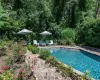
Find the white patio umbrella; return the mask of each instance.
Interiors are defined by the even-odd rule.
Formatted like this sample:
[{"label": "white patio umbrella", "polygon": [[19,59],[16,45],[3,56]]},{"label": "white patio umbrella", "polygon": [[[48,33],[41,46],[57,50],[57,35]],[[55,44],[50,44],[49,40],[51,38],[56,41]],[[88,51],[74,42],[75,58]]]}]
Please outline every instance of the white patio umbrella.
[{"label": "white patio umbrella", "polygon": [[[20,34],[24,34],[26,35],[26,36],[28,40],[28,34],[27,36],[26,34],[32,33],[32,31],[26,29],[22,29],[22,30],[17,33]],[[23,45],[27,45],[28,43],[26,40]]]},{"label": "white patio umbrella", "polygon": [[26,29],[22,29],[22,30],[17,33],[19,34],[23,34],[32,33],[32,31]]},{"label": "white patio umbrella", "polygon": [[40,35],[44,35],[44,36],[48,35],[52,35],[53,34],[47,31],[43,31],[45,32],[40,33]]}]

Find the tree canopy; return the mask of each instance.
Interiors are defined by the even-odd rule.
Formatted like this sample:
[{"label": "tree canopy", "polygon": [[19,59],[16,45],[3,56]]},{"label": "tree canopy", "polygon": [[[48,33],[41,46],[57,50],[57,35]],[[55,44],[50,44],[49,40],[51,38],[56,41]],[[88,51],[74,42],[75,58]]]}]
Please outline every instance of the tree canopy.
[{"label": "tree canopy", "polygon": [[[23,28],[26,28],[32,30],[35,34],[36,35],[35,38],[38,38],[40,32],[45,31],[43,30],[47,30],[49,31],[53,34],[52,37],[53,38],[57,39],[61,39],[61,32],[67,28],[72,28],[72,30],[74,30],[76,34],[76,41],[74,42],[81,43],[79,44],[83,43],[87,45],[100,47],[100,25],[99,27],[100,21],[100,0],[1,0],[0,9],[0,30],[1,36],[4,35],[5,35],[9,38],[10,38],[14,36],[8,37],[15,32]],[[7,35],[8,34],[10,35]]]}]

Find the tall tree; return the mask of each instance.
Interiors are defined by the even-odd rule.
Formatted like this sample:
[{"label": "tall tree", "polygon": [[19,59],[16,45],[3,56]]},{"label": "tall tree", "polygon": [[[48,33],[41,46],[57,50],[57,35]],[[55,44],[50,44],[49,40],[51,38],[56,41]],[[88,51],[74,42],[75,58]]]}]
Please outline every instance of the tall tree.
[{"label": "tall tree", "polygon": [[96,18],[99,17],[100,11],[100,0],[97,0],[97,4],[96,11]]}]

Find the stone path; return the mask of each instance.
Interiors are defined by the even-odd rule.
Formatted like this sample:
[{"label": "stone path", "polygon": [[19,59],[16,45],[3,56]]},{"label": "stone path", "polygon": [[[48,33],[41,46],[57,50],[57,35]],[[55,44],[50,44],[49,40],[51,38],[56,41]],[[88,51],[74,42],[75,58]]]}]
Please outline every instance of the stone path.
[{"label": "stone path", "polygon": [[[40,59],[41,58],[37,58],[37,62],[35,66],[34,67],[34,71],[33,69],[34,73],[34,74],[37,79],[38,80],[72,80],[72,79],[68,77],[66,78],[62,77],[60,73],[56,72],[56,69],[53,67],[49,67],[49,65],[44,63],[46,62],[45,61]],[[38,57],[40,55],[34,54],[34,55],[30,52],[28,51],[26,55],[26,56],[31,57],[28,59],[32,60],[32,58],[36,57],[34,56]],[[31,65],[33,65],[32,62]],[[27,60],[26,61],[27,63]],[[29,65],[30,65],[30,64],[29,63]]]}]

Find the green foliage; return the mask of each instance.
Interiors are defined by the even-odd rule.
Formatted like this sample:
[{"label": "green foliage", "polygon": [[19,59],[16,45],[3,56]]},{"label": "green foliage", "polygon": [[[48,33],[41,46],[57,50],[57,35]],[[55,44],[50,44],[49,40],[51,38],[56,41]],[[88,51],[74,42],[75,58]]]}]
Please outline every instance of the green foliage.
[{"label": "green foliage", "polygon": [[25,58],[26,48],[21,45],[16,44],[12,44],[14,45],[11,45],[11,49],[9,54],[6,60],[7,65],[10,67],[12,67],[10,66],[16,63],[23,63],[25,60],[24,56]]},{"label": "green foliage", "polygon": [[[100,45],[100,35],[99,37],[100,33],[99,34],[100,26],[99,28],[100,24],[100,18],[96,19],[94,19],[87,21],[83,22],[80,26],[82,26],[77,29],[78,33],[78,37],[80,41],[80,43],[84,42],[87,46],[88,45],[96,47],[100,47],[99,43]],[[80,34],[80,35],[79,36],[79,34]]]},{"label": "green foliage", "polygon": [[46,63],[50,63],[50,65],[55,67],[56,66],[58,65],[58,62],[55,57],[50,56],[46,58]]},{"label": "green foliage", "polygon": [[50,56],[50,51],[46,50],[41,50],[40,53],[40,58],[45,60],[46,58]]},{"label": "green foliage", "polygon": [[28,50],[32,51],[33,46],[31,45],[29,45],[27,46]]},{"label": "green foliage", "polygon": [[6,47],[2,47],[0,50],[0,56],[5,56],[6,54]]},{"label": "green foliage", "polygon": [[18,19],[16,18],[17,14],[15,11],[6,11],[1,13],[3,14],[1,15],[0,16],[0,29],[1,37],[4,38],[5,38],[5,37],[9,39],[14,39],[11,37],[14,37],[16,32],[17,31],[22,27],[24,26],[24,21],[22,21],[22,18]]},{"label": "green foliage", "polygon": [[62,75],[62,76],[66,77],[70,77],[74,80],[93,80],[91,78],[86,75],[89,73],[87,73],[82,76],[79,75],[74,72],[73,73],[73,68],[58,61],[58,59],[57,61],[55,57],[51,56],[50,56],[46,58],[46,64],[48,64],[49,62],[50,66],[56,67],[56,71],[61,73]]},{"label": "green foliage", "polygon": [[73,70],[70,66],[66,66],[62,63],[58,61],[57,61],[55,57],[49,56],[51,57],[47,57],[46,62],[47,63],[51,64],[50,65],[50,66],[57,67],[57,71],[59,71],[60,72],[61,70],[61,74],[66,77],[68,76],[72,76],[73,72]]},{"label": "green foliage", "polygon": [[93,80],[87,75],[91,72],[87,71],[86,71],[84,75],[82,75],[82,78],[85,80]]},{"label": "green foliage", "polygon": [[0,48],[5,47],[3,46],[8,46],[9,44],[13,44],[13,41],[10,41],[0,40]]},{"label": "green foliage", "polygon": [[16,63],[20,63],[24,62],[24,56],[22,56],[26,53],[24,53],[25,49],[25,47],[24,49],[21,45],[17,45],[14,47],[13,56],[14,60],[12,60]]},{"label": "green foliage", "polygon": [[7,51],[8,45],[12,44],[14,42],[12,41],[5,41],[1,40],[0,43],[0,56],[6,56],[7,55]]},{"label": "green foliage", "polygon": [[40,50],[38,47],[30,45],[27,46],[28,50],[32,51],[33,54],[38,54]]},{"label": "green foliage", "polygon": [[35,47],[33,47],[32,52],[34,54],[38,54],[39,52],[39,48]]},{"label": "green foliage", "polygon": [[67,28],[65,29],[61,32],[61,36],[63,40],[65,40],[66,45],[67,44],[70,44],[74,42],[75,40],[76,34],[74,29]]},{"label": "green foliage", "polygon": [[5,71],[1,74],[0,75],[0,80],[13,80],[14,74],[12,70],[9,70]]},{"label": "green foliage", "polygon": [[[69,44],[73,45],[76,37],[74,37],[77,36],[77,39],[76,39],[78,43],[84,43],[91,46],[95,46],[98,47],[100,43],[99,43],[100,41],[96,39],[99,39],[99,33],[96,33],[96,31],[100,29],[98,28],[99,24],[99,20],[97,19],[100,15],[100,10],[99,12],[100,7],[99,0],[40,0],[42,1],[36,0],[24,0],[26,1],[20,0],[12,0],[4,1],[6,0],[1,0],[0,5],[1,12],[0,13],[0,33],[1,37],[5,38],[6,39],[14,39],[15,33],[20,30],[18,29],[26,28],[32,30],[35,34],[35,38],[37,39],[41,39],[40,35],[38,34],[42,31],[47,30],[51,32],[52,34],[51,38],[58,39],[62,40],[61,39],[61,37],[63,38],[64,42],[62,41],[60,42],[59,40],[59,43],[64,44]],[[77,28],[75,32],[74,29],[68,29],[71,28],[76,28],[77,26]],[[79,34],[75,35],[77,30],[77,33]],[[87,33],[88,35],[90,37],[87,37]],[[64,29],[69,28],[66,30]],[[61,33],[62,35],[59,34]],[[95,20],[95,24],[94,22]],[[16,36],[17,38],[17,35]]]}]

